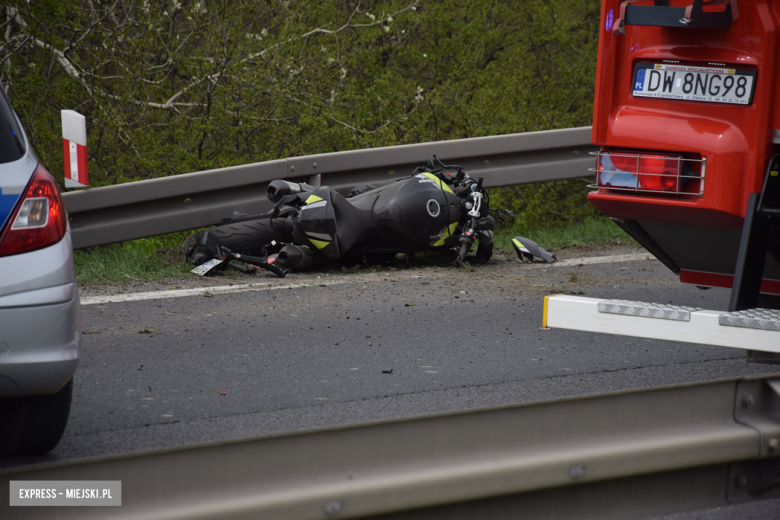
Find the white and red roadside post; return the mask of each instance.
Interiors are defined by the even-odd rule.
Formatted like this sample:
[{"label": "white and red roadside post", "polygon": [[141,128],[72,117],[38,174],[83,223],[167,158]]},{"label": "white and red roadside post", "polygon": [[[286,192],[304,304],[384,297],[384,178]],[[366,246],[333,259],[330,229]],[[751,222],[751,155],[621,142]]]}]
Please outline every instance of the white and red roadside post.
[{"label": "white and red roadside post", "polygon": [[88,187],[89,181],[87,167],[87,142],[86,121],[84,116],[72,110],[62,110],[61,114],[63,133],[64,165],[65,169],[64,175],[66,188],[81,188]]}]

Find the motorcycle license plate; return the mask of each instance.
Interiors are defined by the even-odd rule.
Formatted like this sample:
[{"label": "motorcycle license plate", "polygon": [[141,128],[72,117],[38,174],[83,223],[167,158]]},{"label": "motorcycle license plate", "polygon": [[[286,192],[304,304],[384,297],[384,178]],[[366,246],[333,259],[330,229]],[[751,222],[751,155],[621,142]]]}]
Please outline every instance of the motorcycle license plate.
[{"label": "motorcycle license plate", "polygon": [[636,65],[633,78],[632,95],[636,97],[646,97],[730,104],[748,105],[752,103],[756,77],[755,71],[717,66],[706,67],[672,64],[643,62]]},{"label": "motorcycle license plate", "polygon": [[221,264],[225,260],[224,256],[223,258],[214,258],[190,271],[201,276],[203,276],[211,270]]}]

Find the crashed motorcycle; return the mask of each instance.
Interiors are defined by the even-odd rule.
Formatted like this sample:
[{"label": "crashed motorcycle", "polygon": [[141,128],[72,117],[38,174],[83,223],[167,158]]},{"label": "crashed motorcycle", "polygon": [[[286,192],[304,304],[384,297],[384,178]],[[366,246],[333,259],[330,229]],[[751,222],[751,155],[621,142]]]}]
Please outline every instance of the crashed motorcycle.
[{"label": "crashed motorcycle", "polygon": [[[181,246],[190,263],[199,267],[194,271],[204,275],[210,268],[232,266],[245,271],[252,268],[236,264],[234,260],[270,271],[283,278],[289,271],[321,268],[333,260],[351,257],[390,256],[441,249],[453,251],[452,264],[458,266],[467,260],[478,265],[487,262],[493,254],[493,234],[496,224],[491,212],[501,219],[512,216],[510,211],[489,208],[489,199],[481,178],[474,180],[458,165],[446,165],[434,156],[424,166],[416,168],[410,176],[379,187],[366,184],[355,187],[345,196],[326,186],[318,187],[281,180],[272,181],[267,187],[266,195],[275,206],[272,212],[262,215],[232,215],[219,226],[191,234]],[[475,256],[467,256],[476,244]]]}]

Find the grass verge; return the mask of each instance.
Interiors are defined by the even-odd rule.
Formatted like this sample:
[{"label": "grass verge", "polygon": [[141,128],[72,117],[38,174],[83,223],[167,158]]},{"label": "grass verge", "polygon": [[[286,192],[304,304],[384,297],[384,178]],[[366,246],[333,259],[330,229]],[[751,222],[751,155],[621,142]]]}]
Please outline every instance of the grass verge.
[{"label": "grass verge", "polygon": [[609,244],[635,244],[637,243],[618,226],[605,217],[599,217],[572,224],[567,227],[547,230],[543,229],[530,230],[519,224],[504,230],[498,230],[495,234],[496,247],[500,249],[512,249],[511,239],[518,235],[536,242],[545,249],[556,249],[581,245],[602,243]]},{"label": "grass verge", "polygon": [[75,252],[75,268],[77,280],[80,285],[105,284],[123,284],[138,281],[150,281],[176,277],[186,276],[192,267],[185,263],[184,258],[180,251],[180,245],[191,232],[180,232],[167,235],[147,238],[81,250]]},{"label": "grass verge", "polygon": [[[77,280],[80,285],[111,284],[124,284],[139,281],[152,281],[185,276],[190,276],[191,266],[185,262],[180,250],[181,243],[191,232],[187,231],[77,251],[75,255],[75,264]],[[565,228],[550,230],[529,230],[520,225],[496,232],[496,247],[500,249],[511,250],[511,239],[519,235],[534,241],[548,250],[587,244],[629,244],[635,242],[617,226],[606,218],[594,218]]]}]

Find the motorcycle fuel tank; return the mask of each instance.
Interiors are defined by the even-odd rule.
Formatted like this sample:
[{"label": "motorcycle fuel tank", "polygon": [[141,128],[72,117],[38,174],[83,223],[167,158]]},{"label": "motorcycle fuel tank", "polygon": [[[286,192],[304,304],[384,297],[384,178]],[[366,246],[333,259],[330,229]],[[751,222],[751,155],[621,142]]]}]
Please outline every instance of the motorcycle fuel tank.
[{"label": "motorcycle fuel tank", "polygon": [[382,192],[378,197],[374,206],[374,216],[378,230],[388,246],[404,247],[404,245],[424,248],[443,245],[446,238],[454,233],[460,216],[459,201],[447,184],[440,181],[435,175],[428,173],[421,173]]}]

